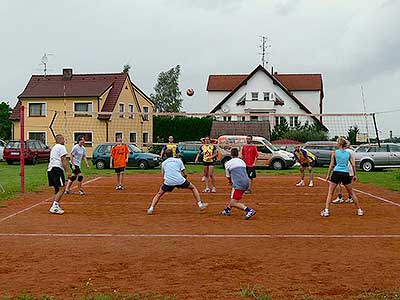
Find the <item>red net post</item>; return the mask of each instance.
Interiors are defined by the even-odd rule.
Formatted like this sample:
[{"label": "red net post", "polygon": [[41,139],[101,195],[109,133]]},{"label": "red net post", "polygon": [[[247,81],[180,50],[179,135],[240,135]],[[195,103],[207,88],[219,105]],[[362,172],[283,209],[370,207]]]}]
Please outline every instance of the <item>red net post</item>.
[{"label": "red net post", "polygon": [[25,146],[24,142],[25,142],[24,134],[25,130],[24,125],[24,107],[25,106],[21,105],[20,112],[20,167],[21,187],[21,193],[25,193],[25,185],[24,187],[25,179],[24,181],[25,177],[24,171],[25,171],[24,165],[25,159]]}]

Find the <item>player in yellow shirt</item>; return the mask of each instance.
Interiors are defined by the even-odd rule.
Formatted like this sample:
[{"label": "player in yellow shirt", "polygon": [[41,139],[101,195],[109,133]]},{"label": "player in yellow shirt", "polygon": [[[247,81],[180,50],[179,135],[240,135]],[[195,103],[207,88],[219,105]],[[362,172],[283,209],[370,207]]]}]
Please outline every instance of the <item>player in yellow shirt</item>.
[{"label": "player in yellow shirt", "polygon": [[[204,139],[204,143],[200,148],[195,160],[195,163],[197,163],[199,159],[199,158],[202,154],[203,159],[202,160],[204,168],[204,174],[205,188],[203,192],[210,192],[215,193],[216,191],[214,172],[214,163],[216,159],[218,154],[216,146],[212,144],[210,139],[209,137],[205,137]],[[211,179],[211,190],[209,187],[209,182]]]},{"label": "player in yellow shirt", "polygon": [[300,182],[295,185],[298,186],[304,186],[304,174],[305,168],[309,168],[310,178],[309,187],[313,187],[313,168],[315,164],[316,159],[314,155],[309,151],[300,147],[298,144],[295,148],[294,154],[296,159],[300,164],[301,180]]},{"label": "player in yellow shirt", "polygon": [[161,159],[163,159],[165,154],[165,151],[169,149],[170,150],[172,151],[173,155],[173,157],[179,157],[179,153],[178,146],[175,142],[174,144],[174,138],[173,136],[169,136],[168,140],[168,144],[164,145],[161,151],[160,155]]}]

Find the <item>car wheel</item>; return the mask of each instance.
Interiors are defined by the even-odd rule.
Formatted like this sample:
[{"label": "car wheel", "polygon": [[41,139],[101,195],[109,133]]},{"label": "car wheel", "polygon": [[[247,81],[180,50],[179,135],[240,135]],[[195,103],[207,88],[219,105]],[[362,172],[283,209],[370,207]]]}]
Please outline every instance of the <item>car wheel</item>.
[{"label": "car wheel", "polygon": [[33,164],[31,165],[36,165],[38,163],[38,159],[35,155],[32,159],[31,163]]},{"label": "car wheel", "polygon": [[141,169],[148,169],[149,167],[148,161],[147,163],[145,160],[140,160],[138,163],[138,167]]},{"label": "car wheel", "polygon": [[11,160],[6,160],[7,164],[12,165],[13,163],[13,161]]},{"label": "car wheel", "polygon": [[97,169],[105,169],[105,161],[101,160],[97,160],[99,161],[96,161],[95,165]]},{"label": "car wheel", "polygon": [[225,163],[230,160],[231,160],[231,157],[227,156],[228,157],[224,157],[221,161],[221,165],[225,168]]},{"label": "car wheel", "polygon": [[285,165],[283,161],[280,159],[276,159],[272,161],[271,166],[274,170],[280,170],[284,169]]},{"label": "car wheel", "polygon": [[361,163],[361,169],[366,172],[369,172],[373,170],[374,169],[374,165],[372,161],[370,160],[366,160]]}]

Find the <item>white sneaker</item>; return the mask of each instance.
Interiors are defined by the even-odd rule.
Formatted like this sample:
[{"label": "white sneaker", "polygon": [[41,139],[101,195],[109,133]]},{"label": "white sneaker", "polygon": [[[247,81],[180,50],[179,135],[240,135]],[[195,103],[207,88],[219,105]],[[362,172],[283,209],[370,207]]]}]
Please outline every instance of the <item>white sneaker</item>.
[{"label": "white sneaker", "polygon": [[147,211],[148,216],[149,215],[152,215],[154,211],[154,209],[153,208],[149,208]]},{"label": "white sneaker", "polygon": [[307,186],[312,187],[314,186],[313,181],[310,181],[309,185]]},{"label": "white sneaker", "polygon": [[79,190],[79,194],[83,196],[83,195],[87,195],[86,194],[83,190]]},{"label": "white sneaker", "polygon": [[334,204],[340,204],[344,202],[343,198],[339,198],[338,196],[338,198],[332,201],[330,201]]},{"label": "white sneaker", "polygon": [[207,188],[202,191],[205,193],[210,193],[211,192],[210,188]]},{"label": "white sneaker", "polygon": [[304,183],[304,181],[300,181],[300,182],[295,185],[299,187],[306,185]]},{"label": "white sneaker", "polygon": [[357,211],[357,215],[359,216],[363,216],[364,214],[364,212],[360,207]]},{"label": "white sneaker", "polygon": [[203,210],[207,208],[208,207],[208,203],[201,203],[199,206],[200,210]]},{"label": "white sneaker", "polygon": [[320,214],[322,218],[323,217],[329,217],[329,209],[326,209],[326,208],[322,210]]},{"label": "white sneaker", "polygon": [[348,204],[350,204],[354,203],[354,200],[352,198],[348,198],[345,202]]},{"label": "white sneaker", "polygon": [[202,176],[201,181],[204,182],[206,177],[204,176]]},{"label": "white sneaker", "polygon": [[211,190],[211,193],[216,193],[216,188],[214,186]]},{"label": "white sneaker", "polygon": [[49,210],[50,213],[57,214],[63,214],[64,212],[60,206],[55,206],[53,205]]}]

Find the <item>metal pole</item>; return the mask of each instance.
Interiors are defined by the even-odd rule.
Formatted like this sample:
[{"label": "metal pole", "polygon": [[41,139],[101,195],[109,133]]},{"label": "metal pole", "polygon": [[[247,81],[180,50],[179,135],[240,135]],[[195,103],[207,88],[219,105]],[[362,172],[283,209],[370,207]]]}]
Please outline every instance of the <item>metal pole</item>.
[{"label": "metal pole", "polygon": [[24,132],[25,132],[24,125],[24,107],[25,106],[21,105],[20,110],[20,167],[21,187],[21,193],[25,193],[25,175],[24,171],[25,171],[24,165],[25,161],[25,146],[24,141],[25,143]]},{"label": "metal pole", "polygon": [[377,142],[379,147],[381,146],[380,143],[380,141],[378,131],[376,120],[375,115],[375,113],[372,114],[374,125],[374,127],[375,129]]}]

